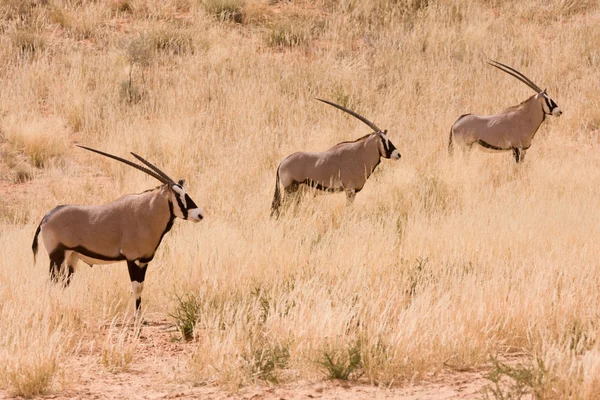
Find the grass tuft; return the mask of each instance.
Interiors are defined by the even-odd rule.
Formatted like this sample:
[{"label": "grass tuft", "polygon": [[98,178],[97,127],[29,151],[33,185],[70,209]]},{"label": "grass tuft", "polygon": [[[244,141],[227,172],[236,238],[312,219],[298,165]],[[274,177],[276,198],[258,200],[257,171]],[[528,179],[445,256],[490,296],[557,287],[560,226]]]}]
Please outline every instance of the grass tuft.
[{"label": "grass tuft", "polygon": [[199,299],[195,294],[187,293],[183,295],[175,295],[175,305],[173,310],[168,314],[174,319],[177,328],[185,340],[190,340],[194,338],[194,331],[200,316],[201,304]]},{"label": "grass tuft", "polygon": [[119,323],[116,322],[118,317],[114,317],[106,334],[101,353],[101,357],[100,361],[105,368],[112,372],[120,372],[127,371],[130,367],[134,359],[136,348],[138,343],[141,330],[141,325],[137,320],[132,327],[125,322],[125,318]]},{"label": "grass tuft", "polygon": [[358,375],[358,371],[362,365],[362,343],[360,339],[355,342],[350,344],[349,344],[347,348],[336,348],[323,351],[321,359],[317,362],[325,371],[327,379],[337,379],[346,380],[350,379],[351,375]]}]

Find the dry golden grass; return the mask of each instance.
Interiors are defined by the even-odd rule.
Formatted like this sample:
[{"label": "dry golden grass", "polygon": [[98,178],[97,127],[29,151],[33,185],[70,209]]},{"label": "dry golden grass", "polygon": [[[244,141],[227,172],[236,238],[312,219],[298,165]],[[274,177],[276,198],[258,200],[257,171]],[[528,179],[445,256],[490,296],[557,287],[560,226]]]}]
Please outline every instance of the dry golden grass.
[{"label": "dry golden grass", "polygon": [[[190,195],[205,211],[205,220],[197,225],[178,220],[150,265],[142,298],[147,317],[166,318],[174,312],[177,296],[188,293],[200,300],[193,338],[188,347],[185,382],[237,387],[263,381],[277,382],[332,377],[327,357],[341,373],[376,384],[404,385],[448,368],[460,370],[485,366],[492,356],[523,355],[537,369],[536,393],[559,398],[596,398],[600,393],[599,293],[600,269],[600,154],[597,149],[600,130],[600,6],[593,0],[334,1],[301,2],[156,0],[19,2],[3,0],[0,4],[0,144],[24,157],[36,170],[28,184],[15,187],[14,171],[0,182],[8,200],[0,200],[0,389],[27,397],[58,389],[68,361],[96,342],[97,360],[117,371],[135,363],[135,334],[109,326],[111,321],[130,315],[133,307],[125,265],[80,267],[67,290],[50,286],[45,251],[34,265],[30,248],[34,230],[45,213],[59,203],[98,204],[157,185],[141,173],[75,148],[76,142],[124,156],[131,150],[147,157],[177,179],[186,177]],[[399,162],[383,161],[349,209],[342,195],[306,197],[299,207],[277,221],[268,218],[278,161],[296,150],[321,150],[369,132],[361,123],[315,100],[314,96],[342,102],[386,129],[403,156]],[[532,93],[525,86],[485,64],[489,57],[516,67],[549,92],[565,113],[543,123],[523,164],[516,167],[510,155],[473,152],[469,160],[447,158],[449,126],[463,113],[494,113],[523,100]],[[238,16],[212,10],[218,4],[233,4]],[[361,360],[353,367],[349,363],[357,351]]]}]

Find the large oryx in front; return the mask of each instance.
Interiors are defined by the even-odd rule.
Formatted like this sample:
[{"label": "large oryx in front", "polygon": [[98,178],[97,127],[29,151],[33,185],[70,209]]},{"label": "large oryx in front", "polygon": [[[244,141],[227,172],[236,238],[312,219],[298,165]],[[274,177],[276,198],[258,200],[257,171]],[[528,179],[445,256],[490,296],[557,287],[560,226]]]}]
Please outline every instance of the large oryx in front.
[{"label": "large oryx in front", "polygon": [[504,64],[492,60],[489,64],[516,78],[534,90],[537,93],[520,104],[509,108],[498,114],[486,116],[467,114],[460,116],[450,130],[449,145],[449,153],[452,154],[453,146],[453,139],[462,149],[470,150],[473,145],[478,144],[483,150],[492,152],[503,151],[512,151],[516,162],[520,164],[524,159],[526,151],[531,146],[531,142],[541,124],[545,119],[546,115],[560,116],[563,112],[545,91],[540,88],[528,78],[516,70]]},{"label": "large oryx in front", "polygon": [[[155,166],[138,155],[130,153],[149,168],[107,153],[82,146],[77,146],[125,163],[144,172],[160,181],[162,185],[142,193],[125,195],[106,205],[96,206],[61,205],[48,212],[43,218],[36,230],[32,246],[34,260],[38,249],[38,236],[41,232],[42,238],[50,259],[50,277],[55,282],[63,278],[63,284],[68,285],[79,259],[90,265],[113,263],[126,260],[136,302],[134,314],[138,315],[141,303],[141,295],[148,263],[152,260],[163,237],[171,228],[176,217],[195,222],[202,220],[203,214],[183,188],[184,180],[176,182]],[[62,270],[65,263],[67,270]]]},{"label": "large oryx in front", "polygon": [[293,194],[303,185],[329,192],[345,191],[347,197],[348,205],[352,203],[356,195],[363,187],[366,181],[378,165],[381,157],[397,160],[402,156],[387,136],[387,130],[381,130],[376,125],[360,115],[344,107],[323,99],[316,99],[333,106],[359,119],[375,131],[354,141],[341,142],[328,150],[323,152],[297,152],[285,158],[278,166],[276,177],[276,185],[272,207],[271,216],[279,217],[282,198],[280,190],[280,182],[287,196]]}]

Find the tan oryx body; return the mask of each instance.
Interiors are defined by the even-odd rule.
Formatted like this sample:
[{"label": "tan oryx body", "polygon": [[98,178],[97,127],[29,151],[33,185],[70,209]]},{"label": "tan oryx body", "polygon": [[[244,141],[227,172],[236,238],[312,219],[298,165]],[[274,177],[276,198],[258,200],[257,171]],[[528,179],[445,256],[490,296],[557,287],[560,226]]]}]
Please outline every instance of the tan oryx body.
[{"label": "tan oryx body", "polygon": [[278,216],[281,203],[281,194],[279,185],[282,185],[287,195],[293,194],[303,185],[325,191],[334,192],[344,191],[349,202],[352,202],[355,196],[363,187],[368,179],[380,162],[381,157],[399,160],[400,154],[387,136],[387,131],[382,131],[363,117],[343,107],[327,101],[321,100],[355,116],[372,128],[374,132],[354,141],[342,142],[323,152],[297,152],[285,158],[280,164],[277,171],[275,192],[272,207],[272,215]]},{"label": "tan oryx body", "polygon": [[503,64],[493,61],[493,66],[515,77],[534,89],[537,93],[518,105],[507,109],[498,114],[486,116],[467,114],[460,116],[451,128],[449,142],[449,152],[452,153],[453,142],[465,150],[470,150],[473,145],[478,145],[485,151],[512,151],[517,163],[522,162],[526,151],[530,146],[535,134],[547,115],[561,116],[562,112],[553,100],[547,95],[546,91],[541,89],[526,77],[517,71]]},{"label": "tan oryx body", "polygon": [[[157,168],[142,158],[134,154],[140,160],[150,167],[152,171],[128,161],[96,150],[85,148],[126,163],[149,174],[162,182],[163,185],[139,194],[129,194],[105,205],[95,206],[61,205],[55,208],[45,215],[35,233],[32,249],[35,257],[38,246],[37,240],[40,233],[50,258],[50,276],[54,282],[64,277],[64,284],[68,284],[77,264],[80,259],[89,265],[127,261],[128,268],[136,301],[136,312],[140,309],[141,293],[148,263],[152,260],[163,237],[171,228],[176,217],[197,222],[203,218],[201,211],[183,189],[183,180],[176,183]],[[62,271],[65,263],[67,269]]]}]

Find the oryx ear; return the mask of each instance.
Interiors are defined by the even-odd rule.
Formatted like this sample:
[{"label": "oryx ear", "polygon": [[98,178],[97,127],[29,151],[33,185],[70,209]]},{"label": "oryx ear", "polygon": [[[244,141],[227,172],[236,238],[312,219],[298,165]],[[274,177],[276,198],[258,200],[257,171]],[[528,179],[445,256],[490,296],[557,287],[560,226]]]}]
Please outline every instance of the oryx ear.
[{"label": "oryx ear", "polygon": [[183,187],[185,182],[185,179],[180,179],[178,182],[179,185]]},{"label": "oryx ear", "polygon": [[184,196],[185,194],[185,192],[182,187],[179,186],[174,184],[175,185],[171,185],[171,189],[175,192],[181,196]]}]

